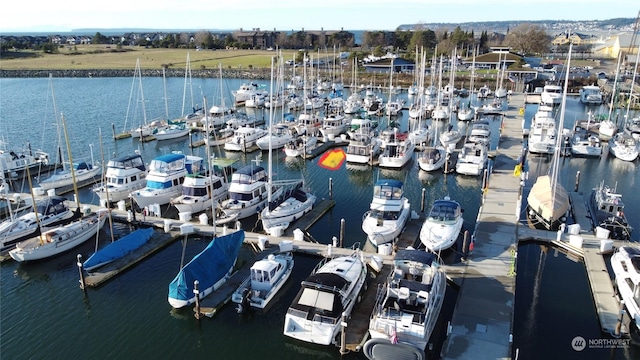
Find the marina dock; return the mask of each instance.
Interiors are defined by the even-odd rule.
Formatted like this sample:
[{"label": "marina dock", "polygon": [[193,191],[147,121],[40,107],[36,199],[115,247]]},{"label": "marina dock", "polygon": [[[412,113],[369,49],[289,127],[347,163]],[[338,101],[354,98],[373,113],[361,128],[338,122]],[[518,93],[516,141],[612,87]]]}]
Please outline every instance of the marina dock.
[{"label": "marina dock", "polygon": [[[470,254],[462,262],[445,266],[448,277],[459,289],[454,310],[440,355],[444,359],[476,359],[480,353],[483,358],[507,359],[512,357],[517,247],[520,241],[533,241],[551,244],[584,259],[595,306],[603,333],[613,334],[618,327],[620,308],[602,251],[602,239],[595,237],[582,193],[570,192],[573,216],[580,227],[579,234],[560,233],[529,229],[520,222],[522,190],[519,177],[514,176],[513,170],[523,152],[522,116],[519,107],[525,100],[526,94],[513,94],[510,100],[511,105],[504,114],[499,144],[492,157],[493,165],[471,237],[472,245]],[[193,234],[210,237],[236,230],[199,223],[197,218],[186,221],[137,214],[134,220],[130,212],[120,209],[113,209],[112,214],[117,221],[128,223],[139,223],[165,230],[165,234],[158,236],[146,247],[85,277],[85,286],[97,287],[137,264],[181,237],[180,229],[186,222],[192,226]],[[256,260],[275,250],[281,241],[292,241],[294,252],[323,257],[350,255],[352,249],[309,241],[308,230],[337,204],[333,199],[320,199],[310,212],[294,223],[279,237],[253,232],[245,232],[245,243],[255,249],[266,248],[255,254]],[[383,286],[392,268],[393,254],[381,254],[367,241],[363,250],[367,263],[373,255],[379,257],[384,265],[379,273],[370,269],[367,289],[362,295],[362,301],[355,308],[345,330],[345,349],[360,352],[368,337],[368,325],[378,288]],[[223,306],[229,302],[232,294],[249,273],[250,261],[238,265],[237,270],[221,288],[201,301],[200,313],[212,317]],[[417,217],[409,220],[405,229],[395,244],[394,249],[403,249],[412,246],[418,248],[420,244],[418,238],[424,215],[416,209]],[[348,145],[346,141],[327,141],[318,146],[305,159],[317,157],[329,148]],[[298,238],[296,229],[306,233],[303,239]],[[614,246],[620,246],[621,242],[613,242]],[[98,207],[91,204],[92,211]]]},{"label": "marina dock", "polygon": [[[512,327],[515,295],[515,259],[517,248],[518,207],[520,199],[519,178],[513,175],[513,170],[522,151],[521,122],[517,115],[519,110],[512,105],[506,113],[499,143],[488,184],[476,222],[476,227],[472,235],[473,245],[472,253],[466,262],[462,264],[461,285],[448,332],[448,336],[443,345],[441,355],[443,359],[476,359],[480,353],[484,358],[501,359],[511,358]],[[519,104],[523,101],[521,94],[513,94],[511,100],[511,104]]]}]

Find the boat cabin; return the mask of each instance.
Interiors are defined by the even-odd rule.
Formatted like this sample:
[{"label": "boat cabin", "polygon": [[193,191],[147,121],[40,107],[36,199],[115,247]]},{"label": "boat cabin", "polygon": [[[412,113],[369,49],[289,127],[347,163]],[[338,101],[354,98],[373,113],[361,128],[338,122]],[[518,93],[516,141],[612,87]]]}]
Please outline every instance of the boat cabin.
[{"label": "boat cabin", "polygon": [[267,259],[255,262],[251,269],[251,289],[259,291],[264,290],[270,290],[278,279],[277,274],[283,270],[283,265],[279,262],[275,261],[275,257],[272,253]]}]

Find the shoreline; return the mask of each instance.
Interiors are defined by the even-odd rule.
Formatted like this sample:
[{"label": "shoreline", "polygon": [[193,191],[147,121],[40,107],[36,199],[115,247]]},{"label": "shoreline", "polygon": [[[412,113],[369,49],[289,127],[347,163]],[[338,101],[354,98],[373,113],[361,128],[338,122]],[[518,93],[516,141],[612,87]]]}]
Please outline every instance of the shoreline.
[{"label": "shoreline", "polygon": [[[51,76],[60,78],[67,77],[131,77],[134,71],[130,69],[60,69],[38,70],[28,70],[0,70],[0,78],[38,78]],[[261,80],[270,79],[270,69],[222,69],[222,78],[243,78]],[[191,77],[208,78],[217,77],[221,74],[219,69],[200,69],[196,70],[191,70]],[[141,69],[142,77],[162,77],[163,73],[162,69]],[[169,68],[165,70],[165,77],[185,77],[185,69],[173,69]]]}]

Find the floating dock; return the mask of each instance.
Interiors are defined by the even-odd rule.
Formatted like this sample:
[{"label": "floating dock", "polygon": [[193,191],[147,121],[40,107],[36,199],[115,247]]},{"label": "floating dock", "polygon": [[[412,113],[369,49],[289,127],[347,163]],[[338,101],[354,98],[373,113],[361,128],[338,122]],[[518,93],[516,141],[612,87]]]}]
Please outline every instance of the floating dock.
[{"label": "floating dock", "polygon": [[[515,259],[517,247],[517,231],[519,216],[519,178],[513,175],[513,170],[522,151],[521,124],[516,107],[510,105],[503,120],[500,139],[487,187],[472,236],[474,246],[471,254],[460,267],[461,285],[451,321],[441,353],[442,359],[476,359],[481,353],[483,358],[500,359],[511,359],[511,346],[515,293]],[[520,104],[523,100],[521,94],[513,94],[511,100],[511,104]]]}]

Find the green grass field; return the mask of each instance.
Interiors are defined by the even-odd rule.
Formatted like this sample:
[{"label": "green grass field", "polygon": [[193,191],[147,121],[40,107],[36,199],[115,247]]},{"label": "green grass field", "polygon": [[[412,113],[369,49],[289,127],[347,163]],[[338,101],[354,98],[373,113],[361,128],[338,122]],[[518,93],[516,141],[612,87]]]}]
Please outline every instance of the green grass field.
[{"label": "green grass field", "polygon": [[[272,56],[276,55],[275,51],[257,50],[205,50],[199,51],[183,49],[160,49],[136,47],[124,47],[122,51],[118,51],[113,47],[102,45],[80,45],[82,46],[60,48],[60,54],[46,54],[40,51],[36,52],[28,51],[14,54],[10,51],[2,53],[2,58],[0,62],[0,69],[5,70],[94,69],[133,69],[136,63],[136,59],[140,59],[140,66],[144,69],[160,69],[163,65],[167,65],[171,68],[185,68],[188,53],[192,70],[205,68],[210,69],[217,68],[220,64],[224,68],[232,67],[253,68],[269,68]],[[283,58],[292,59],[295,52],[294,50],[283,51]]]}]

